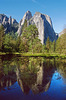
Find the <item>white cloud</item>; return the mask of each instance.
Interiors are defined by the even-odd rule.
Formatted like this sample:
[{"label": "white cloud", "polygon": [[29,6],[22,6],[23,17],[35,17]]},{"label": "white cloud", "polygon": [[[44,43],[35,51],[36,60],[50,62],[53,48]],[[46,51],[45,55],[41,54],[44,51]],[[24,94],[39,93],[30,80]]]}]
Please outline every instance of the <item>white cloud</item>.
[{"label": "white cloud", "polygon": [[32,2],[36,3],[36,0],[32,0]]},{"label": "white cloud", "polygon": [[41,4],[37,1],[39,0],[33,0],[31,1],[42,8],[40,9],[46,9],[45,5],[43,4]]}]

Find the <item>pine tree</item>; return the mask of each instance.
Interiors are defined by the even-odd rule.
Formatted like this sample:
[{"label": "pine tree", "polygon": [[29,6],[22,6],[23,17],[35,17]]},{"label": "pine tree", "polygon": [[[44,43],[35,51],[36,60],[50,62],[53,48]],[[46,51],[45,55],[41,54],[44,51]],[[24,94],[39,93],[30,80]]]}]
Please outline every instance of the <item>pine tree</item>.
[{"label": "pine tree", "polygon": [[48,36],[46,43],[46,48],[48,53],[50,49],[50,41]]},{"label": "pine tree", "polygon": [[65,33],[61,35],[56,42],[56,52],[61,53],[65,53],[66,55],[66,33]]},{"label": "pine tree", "polygon": [[25,32],[27,25],[27,21],[26,19],[22,27],[22,33]]},{"label": "pine tree", "polygon": [[16,51],[19,52],[19,47],[21,43],[21,37],[19,36],[16,41]]},{"label": "pine tree", "polygon": [[0,27],[0,50],[4,49],[3,48],[3,44],[4,38],[4,28],[2,24]]},{"label": "pine tree", "polygon": [[38,38],[38,30],[35,25],[29,25],[22,34],[22,39],[27,39],[28,41],[29,47],[31,51],[32,49],[32,54],[33,52],[33,44],[34,38],[35,40],[37,36]]},{"label": "pine tree", "polygon": [[53,52],[55,52],[56,46],[55,39],[53,42]]}]

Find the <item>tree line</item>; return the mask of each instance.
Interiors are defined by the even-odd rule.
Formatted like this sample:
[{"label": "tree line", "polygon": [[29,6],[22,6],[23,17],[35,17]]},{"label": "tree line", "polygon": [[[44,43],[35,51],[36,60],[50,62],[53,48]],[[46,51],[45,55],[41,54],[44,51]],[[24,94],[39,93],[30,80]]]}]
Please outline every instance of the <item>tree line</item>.
[{"label": "tree line", "polygon": [[64,53],[65,55],[66,51],[66,32],[57,39],[57,41],[53,40],[55,41],[51,42],[48,36],[47,40],[45,45],[44,43],[42,46],[41,41],[38,37],[38,30],[35,25],[29,25],[27,28],[27,22],[25,19],[25,22],[22,28],[22,32],[21,36],[18,36],[17,33],[14,33],[10,34],[12,33],[5,34],[5,31],[3,25],[0,26],[0,52],[11,52],[9,53],[14,52],[25,53],[29,52],[30,53],[54,53],[55,52],[60,53]]}]

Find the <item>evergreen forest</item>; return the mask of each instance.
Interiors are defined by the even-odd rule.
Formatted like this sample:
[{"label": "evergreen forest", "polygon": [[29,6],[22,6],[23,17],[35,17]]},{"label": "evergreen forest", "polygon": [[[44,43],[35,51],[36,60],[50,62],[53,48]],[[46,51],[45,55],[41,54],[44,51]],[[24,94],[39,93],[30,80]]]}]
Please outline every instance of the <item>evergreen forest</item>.
[{"label": "evergreen forest", "polygon": [[38,53],[47,54],[47,53],[51,54],[55,53],[53,54],[61,54],[65,55],[66,53],[66,32],[59,37],[55,42],[55,39],[52,43],[49,38],[48,36],[46,43],[42,45],[41,42],[41,41],[38,37],[38,30],[35,25],[29,25],[27,28],[27,22],[25,19],[25,22],[22,28],[22,32],[21,36],[18,36],[17,33],[13,33],[15,32],[5,34],[5,31],[3,25],[0,26],[0,53],[23,53],[21,54],[26,53],[32,54],[31,53],[33,54]]}]

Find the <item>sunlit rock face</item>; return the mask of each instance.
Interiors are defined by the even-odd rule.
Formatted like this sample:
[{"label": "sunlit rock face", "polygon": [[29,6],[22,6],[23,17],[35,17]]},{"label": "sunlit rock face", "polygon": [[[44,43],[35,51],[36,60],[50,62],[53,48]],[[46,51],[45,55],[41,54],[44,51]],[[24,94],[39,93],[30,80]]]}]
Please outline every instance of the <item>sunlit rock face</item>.
[{"label": "sunlit rock face", "polygon": [[56,37],[56,35],[53,29],[51,18],[47,15],[39,13],[40,12],[36,12],[34,16],[33,16],[31,20],[29,20],[28,25],[33,24],[35,24],[38,29],[39,35],[39,39],[40,39],[42,44],[46,42],[48,35],[51,41],[53,41]]},{"label": "sunlit rock face", "polygon": [[48,15],[42,14],[38,12],[35,13],[33,17],[32,16],[31,12],[29,11],[27,11],[24,16],[23,19],[22,18],[19,24],[19,28],[17,33],[19,34],[17,35],[21,35],[22,26],[24,23],[26,19],[27,21],[27,26],[32,25],[30,24],[34,25],[35,24],[38,29],[39,35],[39,39],[40,39],[42,44],[46,42],[48,35],[51,41],[57,40],[56,39],[56,35],[54,31],[51,19]]},{"label": "sunlit rock face", "polygon": [[[5,33],[7,33],[13,30],[14,31],[16,31],[16,27],[18,26],[18,23],[15,18],[14,20],[10,15],[9,19],[6,15],[2,14],[0,14],[0,26],[2,24],[3,25],[5,29]],[[13,28],[13,29],[12,30],[12,28]]]},{"label": "sunlit rock face", "polygon": [[8,23],[8,17],[6,15],[2,14],[0,14],[0,25],[3,24],[4,25]]},{"label": "sunlit rock face", "polygon": [[17,24],[18,22],[10,16],[9,18],[5,15],[4,14],[0,14],[0,24],[6,25],[5,24],[9,23],[9,25],[12,24]]},{"label": "sunlit rock face", "polygon": [[22,27],[26,19],[27,21],[30,20],[32,17],[32,15],[30,11],[27,11],[24,16],[22,20],[21,18],[21,22],[20,20],[19,25],[18,32],[17,30],[18,35],[22,35],[21,34],[22,30],[21,32],[22,28]]}]

